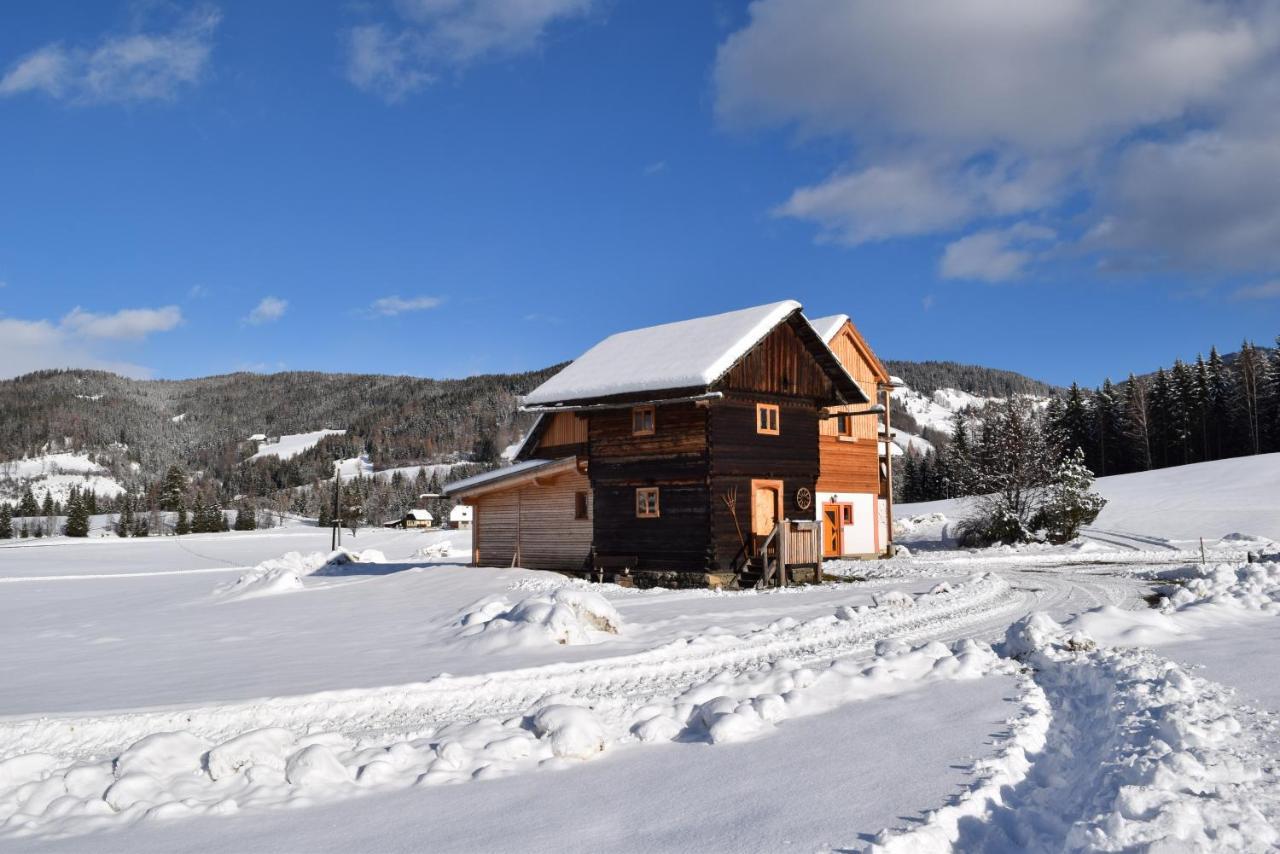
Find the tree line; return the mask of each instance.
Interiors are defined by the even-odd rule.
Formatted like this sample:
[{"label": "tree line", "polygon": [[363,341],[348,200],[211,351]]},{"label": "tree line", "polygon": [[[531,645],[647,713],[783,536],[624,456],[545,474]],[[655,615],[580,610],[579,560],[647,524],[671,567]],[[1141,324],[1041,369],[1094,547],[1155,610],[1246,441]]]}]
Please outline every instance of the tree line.
[{"label": "tree line", "polygon": [[[1119,384],[1108,380],[1091,391],[1076,384],[1045,403],[1044,422],[1065,454],[1079,449],[1084,466],[1098,477],[1263,453],[1280,452],[1280,341],[1277,337],[1277,349],[1269,350],[1246,341],[1238,352],[1225,357],[1212,347],[1207,359],[1199,355],[1192,364],[1177,360],[1173,366],[1142,377],[1131,374]],[[981,412],[957,413],[949,440],[938,442],[936,449],[923,455],[910,450],[899,465],[898,500],[906,502],[935,500],[975,494],[975,485],[965,475],[964,448],[984,418]]]}]

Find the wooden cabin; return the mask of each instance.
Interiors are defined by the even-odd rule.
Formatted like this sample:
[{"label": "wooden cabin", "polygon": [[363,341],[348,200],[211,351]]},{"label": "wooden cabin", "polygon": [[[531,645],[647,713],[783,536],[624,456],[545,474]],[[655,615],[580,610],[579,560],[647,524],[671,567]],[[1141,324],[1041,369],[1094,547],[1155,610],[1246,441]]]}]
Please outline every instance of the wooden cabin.
[{"label": "wooden cabin", "polygon": [[431,513],[424,509],[410,509],[404,515],[402,519],[402,527],[407,529],[414,528],[429,528],[433,526],[434,522],[434,518]]},{"label": "wooden cabin", "polygon": [[844,405],[828,409],[819,425],[820,472],[816,498],[823,528],[823,556],[828,559],[880,557],[892,551],[892,463],[887,431],[890,415],[891,377],[846,314],[815,319],[810,322],[869,398],[885,410],[877,417],[855,414],[861,407]]},{"label": "wooden cabin", "polygon": [[446,493],[474,507],[473,556],[475,564],[582,571],[647,585],[749,585],[818,576],[822,549],[817,500],[821,470],[819,440],[824,415],[840,407],[864,408],[873,400],[791,300],[734,312],[616,334],[597,345],[525,397],[524,407],[540,416],[517,453],[516,465],[447,486]]}]

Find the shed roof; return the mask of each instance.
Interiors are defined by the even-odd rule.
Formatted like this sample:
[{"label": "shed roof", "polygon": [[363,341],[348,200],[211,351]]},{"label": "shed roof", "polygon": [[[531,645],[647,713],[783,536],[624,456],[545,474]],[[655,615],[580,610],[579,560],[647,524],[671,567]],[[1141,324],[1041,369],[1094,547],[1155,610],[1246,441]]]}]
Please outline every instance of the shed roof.
[{"label": "shed roof", "polygon": [[433,517],[431,513],[424,509],[409,509],[405,517],[420,521],[433,521]]},{"label": "shed roof", "polygon": [[[791,299],[750,308],[623,332],[609,336],[527,395],[523,404],[531,407],[564,405],[640,393],[706,391],[778,325],[794,315],[800,317],[801,304]],[[864,397],[854,381],[832,355],[823,368],[840,375],[842,391],[861,401]],[[826,341],[815,335],[810,343],[826,351]]]},{"label": "shed roof", "polygon": [[506,481],[549,473],[554,469],[576,467],[576,456],[553,460],[539,459],[528,460],[480,474],[445,485],[443,489],[444,495],[452,497],[477,492],[485,491],[504,485]]}]

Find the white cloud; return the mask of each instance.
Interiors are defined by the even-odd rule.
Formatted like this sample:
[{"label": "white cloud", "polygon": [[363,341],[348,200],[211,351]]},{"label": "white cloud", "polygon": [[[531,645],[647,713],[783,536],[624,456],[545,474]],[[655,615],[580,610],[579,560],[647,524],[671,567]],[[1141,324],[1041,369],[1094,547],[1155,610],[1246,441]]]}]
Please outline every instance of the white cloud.
[{"label": "white cloud", "polygon": [[124,309],[111,314],[94,314],[76,307],[61,320],[61,328],[70,333],[91,338],[122,340],[139,340],[155,332],[168,331],[181,323],[183,318],[180,309],[174,305],[158,308]]},{"label": "white cloud", "polygon": [[12,64],[0,79],[0,97],[39,92],[51,97],[81,104],[173,100],[182,89],[193,86],[205,76],[212,48],[212,39],[221,17],[216,9],[207,6],[190,13],[164,32],[138,32],[104,37],[96,47],[90,48],[53,43],[39,48]]},{"label": "white cloud", "polygon": [[947,246],[940,264],[940,275],[944,278],[970,279],[991,282],[1007,281],[1021,276],[1034,257],[1032,246],[1055,238],[1055,232],[1040,226],[1020,223],[1008,229],[979,231],[954,241]]},{"label": "white cloud", "polygon": [[147,377],[153,373],[149,368],[115,358],[110,354],[117,341],[140,341],[152,333],[170,330],[182,321],[180,312],[174,306],[158,309],[128,309],[109,314],[93,314],[76,307],[56,324],[46,319],[30,320],[0,317],[0,378],[16,376],[36,370],[58,368],[87,368],[107,370],[133,377]]},{"label": "white cloud", "polygon": [[252,325],[259,325],[276,321],[285,314],[289,301],[272,296],[265,296],[243,321]]},{"label": "white cloud", "polygon": [[775,214],[814,221],[822,225],[824,238],[852,245],[899,236],[927,233],[959,226],[973,215],[973,201],[956,186],[947,186],[942,178],[917,163],[869,167],[859,172],[836,175],[818,184],[797,189]]},{"label": "white cloud", "polygon": [[404,298],[395,295],[376,299],[368,309],[371,314],[383,316],[392,316],[407,312],[426,310],[438,307],[443,302],[439,297],[423,296]]},{"label": "white cloud", "polygon": [[1231,297],[1234,301],[1280,299],[1280,280],[1275,280],[1257,285],[1241,287],[1232,292]]},{"label": "white cloud", "polygon": [[391,25],[376,23],[354,27],[346,33],[347,77],[354,86],[376,94],[392,103],[434,82],[443,73],[460,71],[478,62],[518,55],[538,48],[547,29],[556,22],[586,15],[594,0],[400,0],[395,5],[399,18]]},{"label": "white cloud", "polygon": [[663,160],[659,160],[646,165],[643,171],[646,176],[651,176],[660,174],[666,171],[668,166],[667,161]]},{"label": "white cloud", "polygon": [[[797,189],[777,212],[818,224],[821,237],[851,244],[909,235],[997,230],[1007,218],[1035,211],[1083,232],[1107,222],[1087,246],[1113,254],[1142,253],[1178,264],[1270,266],[1280,263],[1280,102],[1280,8],[1260,0],[1131,0],[1127,2],[976,0],[938,4],[924,0],[755,0],[746,23],[719,47],[714,73],[717,116],[727,127],[790,126],[806,137],[829,135],[848,144],[848,163],[823,182]],[[992,272],[1021,266],[1007,253]],[[1251,173],[1256,182],[1236,193],[1238,179]],[[1212,153],[1200,137],[1214,139]]]}]

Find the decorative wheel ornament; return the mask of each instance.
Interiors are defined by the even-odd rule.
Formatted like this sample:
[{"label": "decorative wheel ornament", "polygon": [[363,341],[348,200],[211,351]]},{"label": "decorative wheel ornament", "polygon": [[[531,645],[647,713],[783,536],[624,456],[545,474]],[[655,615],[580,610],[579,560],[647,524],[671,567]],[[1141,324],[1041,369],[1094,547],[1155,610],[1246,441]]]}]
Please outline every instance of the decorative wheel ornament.
[{"label": "decorative wheel ornament", "polygon": [[795,499],[797,507],[802,510],[806,510],[810,509],[813,503],[813,499],[811,491],[808,488],[802,487],[797,490],[795,495]]}]

